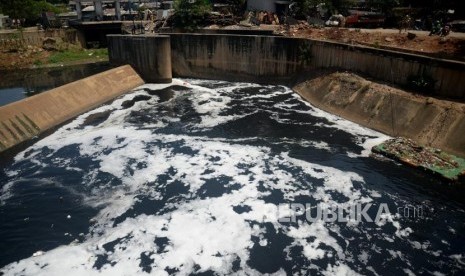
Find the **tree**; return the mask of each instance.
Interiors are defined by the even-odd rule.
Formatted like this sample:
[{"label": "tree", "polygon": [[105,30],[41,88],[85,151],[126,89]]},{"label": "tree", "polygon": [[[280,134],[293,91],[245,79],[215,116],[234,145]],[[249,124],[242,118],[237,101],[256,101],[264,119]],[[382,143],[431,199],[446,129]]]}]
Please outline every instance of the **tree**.
[{"label": "tree", "polygon": [[48,12],[58,12],[58,9],[51,4],[44,0],[0,0],[0,10],[5,14],[10,16],[10,18],[17,19],[25,18],[26,21],[33,22],[39,18],[41,13],[45,11]]},{"label": "tree", "polygon": [[238,15],[242,16],[243,12],[245,11],[246,7],[247,0],[223,0],[222,3],[227,4],[229,4],[231,7],[231,11],[234,15]]},{"label": "tree", "polygon": [[386,13],[386,12],[390,12],[394,7],[397,7],[401,5],[401,1],[399,0],[368,0],[366,3],[368,7],[376,9]]},{"label": "tree", "polygon": [[338,13],[347,13],[347,11],[350,7],[354,6],[357,2],[356,0],[296,0],[292,2],[294,2],[296,6],[296,13],[301,16],[309,15],[316,12],[316,6],[323,4],[328,11],[333,14]]},{"label": "tree", "polygon": [[194,1],[190,0],[175,0],[174,5],[175,14],[174,15],[174,22],[175,26],[184,29],[188,30],[192,30],[196,29],[205,18],[205,17],[211,10],[211,3],[207,0],[198,0]]},{"label": "tree", "polygon": [[334,13],[332,14],[338,13],[347,14],[348,9],[356,5],[358,1],[354,0],[331,0],[330,3],[330,10]]}]

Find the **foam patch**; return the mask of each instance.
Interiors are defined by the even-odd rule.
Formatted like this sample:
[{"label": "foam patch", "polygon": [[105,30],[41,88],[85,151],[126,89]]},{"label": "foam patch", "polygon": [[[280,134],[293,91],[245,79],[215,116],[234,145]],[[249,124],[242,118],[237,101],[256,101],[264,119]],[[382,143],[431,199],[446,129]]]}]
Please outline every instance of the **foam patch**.
[{"label": "foam patch", "polygon": [[[414,231],[397,215],[384,215],[378,224],[353,221],[345,223],[317,221],[312,223],[303,220],[288,223],[280,221],[279,204],[298,203],[345,208],[358,204],[389,202],[391,207],[403,202],[383,191],[370,186],[365,178],[367,174],[361,165],[371,144],[388,137],[312,107],[297,96],[288,87],[200,80],[174,80],[172,84],[164,85],[147,84],[109,104],[82,115],[16,156],[14,165],[6,169],[8,181],[2,188],[2,206],[11,205],[20,181],[33,180],[38,189],[45,189],[48,183],[38,181],[46,170],[58,170],[63,177],[55,176],[54,181],[60,189],[65,189],[82,199],[82,204],[97,211],[88,230],[81,238],[7,265],[0,270],[7,275],[49,275],[66,274],[85,275],[170,274],[187,275],[199,273],[250,275],[278,275],[295,274],[350,275],[382,273],[385,266],[395,265],[392,271],[415,272],[416,245],[411,243]],[[456,254],[449,257],[435,254],[439,247],[446,251],[451,247],[439,242],[420,252],[424,259],[432,258],[431,268],[441,270],[435,263],[447,260],[457,269],[463,269],[463,256]],[[172,89],[169,99],[162,101],[157,92],[174,86],[185,87],[180,90]],[[105,120],[89,123],[89,116],[109,112]],[[151,96],[128,107],[122,103],[142,96]],[[67,175],[73,173],[79,181],[67,181]],[[71,220],[76,217],[72,212],[68,215]],[[287,215],[292,215],[295,210],[289,209]],[[390,254],[400,249],[402,254]]]}]

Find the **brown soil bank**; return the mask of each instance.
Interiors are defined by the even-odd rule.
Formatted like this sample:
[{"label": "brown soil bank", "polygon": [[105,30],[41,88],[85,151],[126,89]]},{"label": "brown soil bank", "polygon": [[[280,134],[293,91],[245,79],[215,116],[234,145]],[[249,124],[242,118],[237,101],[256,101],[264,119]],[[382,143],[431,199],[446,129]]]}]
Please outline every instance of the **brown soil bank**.
[{"label": "brown soil bank", "polygon": [[401,136],[413,139],[417,142],[429,146],[436,147],[457,155],[465,157],[465,104],[437,99],[416,95],[385,85],[369,81],[359,76],[348,73],[334,73],[329,75],[313,78],[296,85],[292,88],[305,99],[319,108],[360,124],[392,136]]}]

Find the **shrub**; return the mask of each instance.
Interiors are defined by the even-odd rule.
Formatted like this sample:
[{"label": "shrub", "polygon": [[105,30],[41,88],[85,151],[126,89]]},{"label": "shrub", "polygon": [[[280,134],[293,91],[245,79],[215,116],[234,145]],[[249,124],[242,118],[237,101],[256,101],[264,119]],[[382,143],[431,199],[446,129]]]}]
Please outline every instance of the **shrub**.
[{"label": "shrub", "polygon": [[211,11],[211,5],[208,0],[198,0],[194,1],[190,0],[176,0],[174,4],[174,8],[175,12],[174,17],[174,25],[179,28],[190,31],[197,29],[205,19],[206,15]]},{"label": "shrub", "polygon": [[408,76],[407,81],[409,88],[417,92],[419,92],[423,94],[431,94],[434,92],[434,88],[436,81],[431,77],[433,76],[424,73],[422,74],[416,75],[412,75]]}]

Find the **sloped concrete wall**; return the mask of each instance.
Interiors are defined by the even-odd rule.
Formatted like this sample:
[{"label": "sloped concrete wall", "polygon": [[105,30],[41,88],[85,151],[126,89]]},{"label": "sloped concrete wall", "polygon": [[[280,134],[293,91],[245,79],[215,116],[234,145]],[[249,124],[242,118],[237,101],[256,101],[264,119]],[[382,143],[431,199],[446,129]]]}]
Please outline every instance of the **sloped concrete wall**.
[{"label": "sloped concrete wall", "polygon": [[0,152],[10,148],[20,143],[38,135],[49,129],[59,125],[76,116],[94,108],[119,96],[130,90],[143,84],[144,82],[130,66],[126,65],[77,81],[62,86],[5,106],[0,107]]},{"label": "sloped concrete wall", "polygon": [[[436,88],[435,96],[465,100],[465,63],[439,59],[361,46],[357,46],[321,41],[281,37],[207,34],[171,34],[171,63],[174,76],[237,81],[246,81],[287,84],[291,83],[300,76],[312,71],[316,73],[319,69],[344,70],[361,73],[389,83],[405,85],[409,76],[430,75],[435,81]],[[324,80],[319,82],[304,82],[294,87],[305,99],[323,109],[363,125],[394,136],[405,136],[424,144],[440,148],[465,157],[465,108],[463,104],[419,97],[407,92],[392,93],[385,90],[372,90],[368,93],[363,89],[353,91],[335,88],[333,82]],[[126,39],[137,39],[133,37]]]},{"label": "sloped concrete wall", "polygon": [[312,46],[312,65],[316,68],[338,68],[355,72],[359,72],[383,81],[400,85],[407,85],[407,79],[412,76],[430,75],[435,82],[435,95],[452,98],[465,100],[465,63],[456,61],[444,60],[423,56],[386,50],[372,48],[363,46],[353,46],[344,44],[322,41],[313,41]]},{"label": "sloped concrete wall", "polygon": [[410,93],[374,83],[348,73],[335,73],[335,74],[314,78],[300,83],[293,87],[302,97],[319,108],[365,126],[382,132],[392,136],[401,136],[410,138],[424,145],[436,147],[461,156],[465,157],[465,104],[461,103],[411,95]]}]

